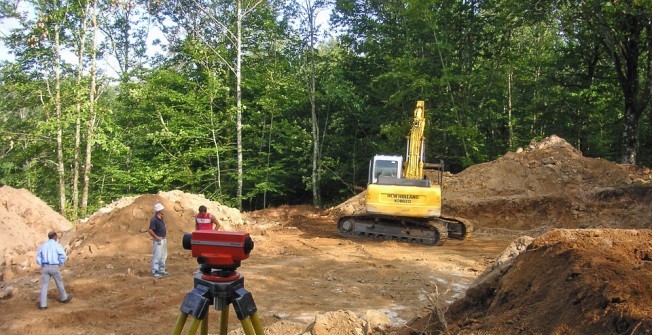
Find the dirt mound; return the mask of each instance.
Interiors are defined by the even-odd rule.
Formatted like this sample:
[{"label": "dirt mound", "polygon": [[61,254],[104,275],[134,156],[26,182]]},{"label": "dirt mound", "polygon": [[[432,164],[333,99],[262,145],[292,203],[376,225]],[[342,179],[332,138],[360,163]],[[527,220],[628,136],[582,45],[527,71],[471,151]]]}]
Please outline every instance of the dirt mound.
[{"label": "dirt mound", "polygon": [[[109,256],[123,254],[146,254],[151,252],[151,239],[147,232],[155,203],[160,202],[165,206],[163,213],[167,228],[168,238],[175,241],[181,241],[183,234],[194,231],[194,218],[200,205],[205,205],[210,213],[214,214],[218,219],[221,225],[221,229],[231,231],[244,223],[243,219],[239,211],[209,200],[202,195],[189,194],[179,191],[170,191],[121,199],[102,209],[78,225],[74,240],[71,244],[76,255],[82,255]],[[171,252],[181,248],[181,243],[171,243]]]},{"label": "dirt mound", "polygon": [[[430,333],[457,334],[513,334],[517,333],[538,334],[647,334],[652,332],[652,287],[649,282],[652,277],[652,230],[591,229],[583,230],[558,229],[545,234],[534,240],[527,250],[515,258],[513,263],[502,276],[494,276],[492,280],[484,280],[480,285],[471,285],[464,298],[453,303],[445,316],[449,329],[444,329],[434,314],[411,323],[410,328]],[[410,330],[405,330],[401,334],[415,334]]]},{"label": "dirt mound", "polygon": [[476,230],[487,228],[499,228],[519,230],[533,230],[545,228],[652,228],[652,211],[649,205],[652,201],[652,171],[629,165],[621,165],[601,159],[583,157],[579,151],[558,136],[552,136],[539,142],[534,142],[526,149],[508,153],[497,160],[473,166],[458,174],[445,179],[443,211],[444,215],[461,218],[473,224]]},{"label": "dirt mound", "polygon": [[[11,264],[17,265],[16,271],[23,270],[31,265],[39,245],[47,240],[47,233],[52,230],[61,233],[67,233],[73,230],[72,224],[59,214],[53,210],[44,202],[25,189],[15,189],[9,186],[2,186],[0,191],[0,266],[3,280],[11,276]],[[69,235],[64,234],[64,242]]]},{"label": "dirt mound", "polygon": [[576,195],[580,193],[591,192],[596,189],[609,188],[621,185],[631,185],[635,180],[641,183],[649,182],[652,177],[650,170],[630,177],[631,165],[621,165],[601,159],[583,157],[578,150],[574,148],[564,140],[556,136],[552,136],[539,142],[534,142],[525,150],[520,149],[515,152],[510,152],[493,161],[472,166],[458,174],[444,185],[450,199],[463,198],[474,198],[482,200],[489,200],[493,198],[542,196],[552,194]]},{"label": "dirt mound", "polygon": [[334,207],[327,209],[325,212],[331,215],[337,216],[338,215],[343,215],[360,214],[364,213],[365,198],[366,194],[366,190],[357,195]]},{"label": "dirt mound", "polygon": [[322,215],[319,209],[309,205],[305,205],[289,206],[286,205],[278,207],[243,213],[243,217],[247,224],[255,225],[259,228],[263,228],[281,226],[291,224],[296,221],[304,221],[308,217],[313,217]]}]

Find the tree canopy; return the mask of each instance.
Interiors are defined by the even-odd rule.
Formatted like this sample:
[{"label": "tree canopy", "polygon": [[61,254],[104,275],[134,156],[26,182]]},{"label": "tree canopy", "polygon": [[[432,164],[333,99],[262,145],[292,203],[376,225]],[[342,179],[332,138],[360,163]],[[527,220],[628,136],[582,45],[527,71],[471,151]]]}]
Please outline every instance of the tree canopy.
[{"label": "tree canopy", "polygon": [[[444,160],[449,171],[458,172],[469,166],[494,159],[531,142],[555,134],[575,145],[586,156],[652,167],[652,4],[648,1],[609,2],[594,0],[567,2],[422,0],[388,1],[337,0],[332,2],[307,0],[170,1],[152,2],[135,0],[35,1],[1,0],[0,21],[17,23],[0,36],[13,57],[0,63],[0,184],[27,188],[61,211],[70,206],[69,218],[86,209],[79,203],[78,186],[84,183],[90,211],[122,196],[174,189],[205,194],[208,198],[248,210],[288,204],[309,203],[321,206],[337,203],[359,192],[366,185],[368,160],[376,153],[402,154],[416,100],[426,100],[426,161]],[[316,20],[320,11],[331,14],[328,23]],[[114,64],[94,70],[96,57],[103,64]],[[163,50],[155,55],[147,52],[155,46]]]}]

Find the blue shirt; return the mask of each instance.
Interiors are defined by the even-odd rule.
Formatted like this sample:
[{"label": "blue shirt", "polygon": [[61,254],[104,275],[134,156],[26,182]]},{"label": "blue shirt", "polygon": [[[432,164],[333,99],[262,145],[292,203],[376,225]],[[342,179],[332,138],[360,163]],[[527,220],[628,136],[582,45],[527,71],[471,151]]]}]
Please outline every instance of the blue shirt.
[{"label": "blue shirt", "polygon": [[44,243],[40,246],[36,255],[36,261],[39,266],[48,265],[58,265],[63,266],[67,258],[64,248],[58,242],[53,239],[49,239],[48,241]]},{"label": "blue shirt", "polygon": [[149,229],[151,229],[155,234],[157,236],[164,238],[166,237],[166,226],[162,218],[161,220],[157,215],[154,215],[150,221]]}]

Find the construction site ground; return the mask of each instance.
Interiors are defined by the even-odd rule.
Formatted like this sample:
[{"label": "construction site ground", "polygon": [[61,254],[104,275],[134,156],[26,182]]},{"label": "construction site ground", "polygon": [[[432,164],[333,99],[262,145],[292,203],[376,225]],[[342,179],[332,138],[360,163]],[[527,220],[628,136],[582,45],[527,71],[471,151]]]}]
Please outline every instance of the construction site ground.
[{"label": "construction site ground", "polygon": [[[458,174],[445,176],[443,213],[474,225],[474,235],[466,240],[450,240],[438,247],[419,246],[396,242],[343,238],[336,233],[337,216],[364,211],[362,193],[337,206],[324,211],[308,206],[281,206],[244,214],[198,195],[174,191],[123,198],[73,225],[28,191],[4,186],[0,190],[0,243],[2,278],[0,285],[0,334],[153,334],[172,333],[184,297],[192,288],[197,262],[182,246],[182,234],[193,231],[193,216],[202,203],[221,220],[224,230],[250,232],[256,246],[238,270],[245,278],[245,288],[252,293],[267,335],[306,334],[618,334],[652,334],[652,172],[647,169],[584,157],[563,139],[553,136],[493,161],[471,167]],[[64,284],[74,298],[69,304],[58,303],[53,281],[50,286],[47,310],[38,310],[40,269],[34,262],[35,252],[50,230],[59,231],[70,258],[62,269]],[[154,203],[162,202],[168,230],[168,276],[157,280],[150,273],[151,241],[146,232]],[[209,313],[209,334],[219,334],[218,312],[212,309]],[[232,310],[229,325],[230,334],[243,334],[241,325]]]}]

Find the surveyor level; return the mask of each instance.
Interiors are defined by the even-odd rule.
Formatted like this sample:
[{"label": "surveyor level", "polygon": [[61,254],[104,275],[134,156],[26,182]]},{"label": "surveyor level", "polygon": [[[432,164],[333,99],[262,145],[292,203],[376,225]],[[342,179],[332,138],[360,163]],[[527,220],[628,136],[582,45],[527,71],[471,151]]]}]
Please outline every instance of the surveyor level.
[{"label": "surveyor level", "polygon": [[245,335],[265,335],[263,331],[252,294],[244,288],[244,277],[234,270],[229,277],[212,276],[199,273],[194,275],[194,289],[186,294],[185,298],[180,308],[181,313],[178,318],[172,335],[180,335],[189,316],[191,320],[186,335],[195,334],[200,327],[200,335],[208,335],[208,315],[210,305],[214,305],[216,310],[221,310],[220,327],[219,335],[227,335],[229,311],[228,306],[233,305],[235,312],[242,325]]}]

